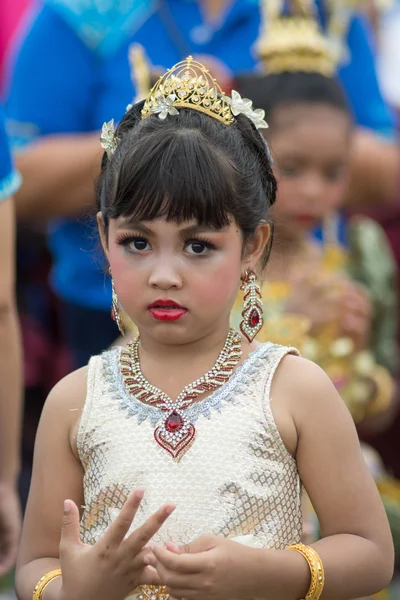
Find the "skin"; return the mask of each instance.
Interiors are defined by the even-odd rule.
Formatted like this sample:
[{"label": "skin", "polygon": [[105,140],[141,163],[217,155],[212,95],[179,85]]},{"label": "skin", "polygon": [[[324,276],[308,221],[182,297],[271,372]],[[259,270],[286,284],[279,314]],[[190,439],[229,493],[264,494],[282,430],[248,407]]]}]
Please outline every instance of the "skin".
[{"label": "skin", "polygon": [[[37,580],[47,571],[61,565],[65,574],[47,587],[43,596],[44,600],[121,600],[138,582],[165,582],[175,598],[228,599],[235,597],[295,599],[305,597],[310,583],[309,569],[303,558],[296,552],[252,549],[208,534],[181,549],[169,544],[167,548],[148,546],[149,540],[174,507],[166,505],[146,526],[146,530],[137,530],[126,542],[121,542],[135,514],[141,498],[133,494],[121,517],[97,544],[89,548],[78,541],[78,507],[83,503],[82,470],[76,450],[76,433],[86,393],[87,369],[81,369],[59,382],[46,402],[37,437],[32,484],[21,543],[16,582],[19,600],[29,600]],[[138,325],[141,334],[140,357],[143,371],[148,380],[174,398],[188,382],[203,374],[214,362],[227,334],[229,314],[242,276],[248,268],[255,268],[269,237],[268,225],[260,225],[251,241],[244,247],[241,233],[234,221],[223,231],[193,230],[189,241],[185,230],[194,226],[193,222],[178,224],[161,219],[132,225],[121,219],[111,222],[107,236],[99,214],[100,231],[118,292],[129,315]],[[318,367],[300,358],[289,356],[282,361],[273,382],[272,409],[284,443],[296,459],[300,474],[320,518],[324,539],[315,546],[324,561],[327,582],[324,597],[339,599],[367,595],[385,586],[392,576],[393,551],[389,528],[378,493],[365,467],[352,421],[335,389]],[[154,320],[147,309],[148,303],[160,297],[171,298],[187,307],[187,314],[180,321],[167,323]],[[257,346],[242,340],[243,360]],[[60,527],[64,498],[68,499],[60,545]],[[131,237],[121,246],[121,232]],[[216,249],[206,249],[205,240],[214,245]]]},{"label": "skin", "polygon": [[17,486],[20,463],[21,417],[22,409],[22,387],[21,344],[14,290],[15,239],[15,214],[13,197],[0,203],[0,271],[1,275],[0,296],[0,460],[0,577],[9,571],[15,563],[21,524],[20,506]]},{"label": "skin", "polygon": [[293,291],[286,308],[288,312],[304,314],[312,320],[314,332],[330,321],[340,322],[338,334],[351,337],[359,350],[368,345],[372,313],[371,303],[365,290],[344,276],[333,274],[316,279],[312,274],[319,271],[322,255],[320,248],[310,240],[313,227],[325,222],[343,205],[349,179],[349,164],[353,140],[350,122],[345,113],[331,106],[321,105],[284,107],[274,111],[268,140],[271,146],[275,161],[274,171],[279,183],[278,190],[278,200],[272,212],[276,223],[276,240],[271,261],[266,270],[266,279],[281,279],[283,272],[292,283]]}]

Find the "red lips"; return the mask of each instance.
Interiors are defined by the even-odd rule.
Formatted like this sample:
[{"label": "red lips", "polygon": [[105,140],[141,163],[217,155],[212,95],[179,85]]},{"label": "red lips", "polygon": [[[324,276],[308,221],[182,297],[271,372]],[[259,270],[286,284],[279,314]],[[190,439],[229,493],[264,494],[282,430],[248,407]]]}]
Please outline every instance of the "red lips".
[{"label": "red lips", "polygon": [[174,301],[170,299],[159,299],[149,305],[148,309],[150,313],[156,320],[165,321],[176,321],[183,317],[187,313],[187,309]]},{"label": "red lips", "polygon": [[148,309],[157,308],[170,308],[179,309],[183,309],[185,308],[174,301],[170,299],[159,299],[149,305]]}]

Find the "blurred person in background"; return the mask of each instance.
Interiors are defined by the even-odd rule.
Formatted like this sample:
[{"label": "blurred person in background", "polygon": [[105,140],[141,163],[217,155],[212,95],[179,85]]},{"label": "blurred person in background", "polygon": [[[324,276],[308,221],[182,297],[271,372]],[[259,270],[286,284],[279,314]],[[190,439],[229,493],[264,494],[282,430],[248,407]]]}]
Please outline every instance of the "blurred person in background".
[{"label": "blurred person in background", "polygon": [[[253,0],[159,0],[133,0],[117,7],[112,3],[77,0],[47,0],[40,6],[11,67],[8,100],[9,125],[14,145],[19,151],[16,160],[26,182],[16,197],[18,219],[45,219],[51,222],[49,234],[54,263],[51,277],[52,287],[62,302],[62,318],[67,343],[73,355],[74,368],[85,364],[90,356],[106,348],[116,337],[117,331],[109,316],[111,300],[110,282],[104,271],[93,237],[93,220],[86,216],[94,204],[93,180],[99,172],[100,158],[98,130],[111,113],[119,120],[125,112],[127,98],[132,97],[127,51],[133,42],[143,44],[152,66],[166,68],[191,53],[211,67],[228,89],[233,74],[254,69],[258,61],[252,46],[259,35],[263,7]],[[390,202],[392,194],[393,146],[382,142],[380,136],[392,133],[391,116],[379,92],[366,19],[350,14],[342,35],[347,41],[350,61],[339,72],[349,95],[360,128],[353,160],[354,185],[351,196],[354,202]],[[321,19],[326,19],[324,7],[320,7]]]},{"label": "blurred person in background", "polygon": [[13,195],[20,185],[20,177],[12,164],[6,135],[3,110],[0,106],[0,444],[0,579],[11,569],[15,561],[20,530],[20,508],[18,494],[18,479],[20,468],[20,436],[22,405],[22,384],[20,339],[14,288],[15,280],[15,215]]}]

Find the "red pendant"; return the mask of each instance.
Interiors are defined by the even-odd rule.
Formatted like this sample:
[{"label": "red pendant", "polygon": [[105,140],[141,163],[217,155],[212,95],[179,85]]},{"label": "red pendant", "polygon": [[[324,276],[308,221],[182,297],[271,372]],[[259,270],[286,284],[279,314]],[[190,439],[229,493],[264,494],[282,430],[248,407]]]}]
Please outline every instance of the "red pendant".
[{"label": "red pendant", "polygon": [[252,327],[257,327],[260,321],[260,317],[258,311],[254,308],[250,314],[249,317],[249,325]]},{"label": "red pendant", "polygon": [[185,434],[181,438],[171,439],[167,439],[165,432],[161,427],[156,428],[154,435],[156,442],[173,457],[174,460],[178,462],[193,443],[196,433],[195,427],[191,424],[190,424]]},{"label": "red pendant", "polygon": [[166,420],[165,423],[165,427],[167,431],[172,432],[176,432],[182,429],[184,422],[181,416],[175,411],[173,411]]}]

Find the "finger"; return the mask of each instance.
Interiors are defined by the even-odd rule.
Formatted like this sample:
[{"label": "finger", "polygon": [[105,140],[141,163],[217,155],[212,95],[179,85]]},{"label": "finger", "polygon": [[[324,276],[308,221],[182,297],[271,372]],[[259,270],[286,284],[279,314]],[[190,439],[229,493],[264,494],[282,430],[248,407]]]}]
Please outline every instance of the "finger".
[{"label": "finger", "polygon": [[114,521],[107,530],[101,539],[101,542],[108,546],[119,546],[124,539],[131,526],[144,495],[144,490],[139,489],[130,494],[117,518]]},{"label": "finger", "polygon": [[183,554],[185,551],[183,547],[179,547],[178,545],[171,541],[166,544],[166,549],[173,553],[178,554]]},{"label": "finger", "polygon": [[170,504],[167,504],[162,507],[147,520],[142,526],[138,528],[130,535],[126,541],[127,548],[133,553],[136,554],[149,543],[149,542],[165,522],[174,511],[176,507]]},{"label": "finger", "polygon": [[140,585],[162,585],[161,579],[157,571],[154,567],[150,566],[146,566],[140,579]]},{"label": "finger", "polygon": [[70,545],[80,544],[80,517],[77,505],[71,500],[65,500],[60,543],[60,552],[62,553]]},{"label": "finger", "polygon": [[169,600],[187,600],[195,596],[199,596],[198,590],[188,589],[178,589],[167,587],[167,590],[169,594]]},{"label": "finger", "polygon": [[[206,558],[205,553],[191,554],[184,552],[178,555],[160,546],[155,546],[153,549],[153,553],[154,557],[150,563],[158,569],[160,565],[167,570],[172,572],[184,574],[195,574],[204,571]],[[156,562],[154,564],[154,558]]]}]

